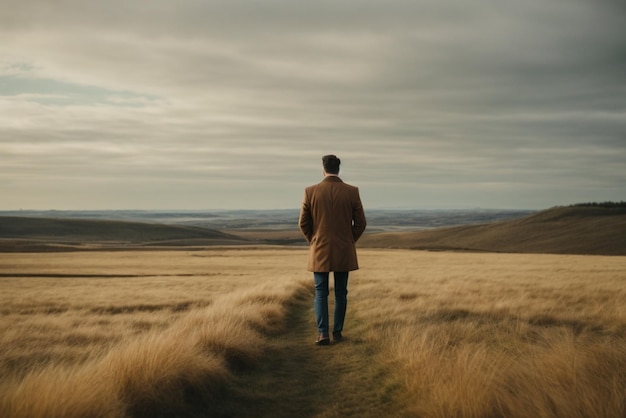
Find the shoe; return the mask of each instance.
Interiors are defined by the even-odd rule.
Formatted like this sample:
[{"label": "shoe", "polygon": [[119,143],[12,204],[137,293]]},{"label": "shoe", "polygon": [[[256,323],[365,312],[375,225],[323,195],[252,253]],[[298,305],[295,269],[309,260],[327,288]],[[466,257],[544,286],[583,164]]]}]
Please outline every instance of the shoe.
[{"label": "shoe", "polygon": [[319,346],[323,346],[330,345],[330,338],[327,336],[322,335],[324,334],[320,334],[315,342],[315,344]]},{"label": "shoe", "polygon": [[333,340],[337,342],[341,341],[343,338],[342,334],[339,330],[338,332],[333,332]]}]

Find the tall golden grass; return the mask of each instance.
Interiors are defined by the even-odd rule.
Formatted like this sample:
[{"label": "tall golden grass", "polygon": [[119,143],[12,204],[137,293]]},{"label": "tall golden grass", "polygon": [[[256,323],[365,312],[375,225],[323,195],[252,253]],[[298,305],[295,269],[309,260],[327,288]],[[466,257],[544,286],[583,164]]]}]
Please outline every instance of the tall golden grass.
[{"label": "tall golden grass", "polygon": [[[310,403],[299,416],[527,417],[625,417],[626,405],[626,257],[458,253],[363,249],[359,252],[361,269],[351,275],[345,343],[329,347],[314,347],[315,328],[305,250],[271,248],[197,251],[0,254],[0,417],[54,417],[237,416],[293,416],[293,407],[286,413],[267,405],[286,405],[297,397],[298,405]],[[250,371],[274,372],[266,367],[284,362],[289,369],[269,378]],[[236,403],[261,399],[258,410]],[[263,383],[273,385],[258,396],[252,388]],[[314,382],[327,375],[336,380]],[[321,391],[322,386],[333,386],[331,391]]]},{"label": "tall golden grass", "polygon": [[626,411],[626,258],[573,256],[436,253],[401,251],[367,251],[363,256],[364,279],[354,288],[353,297],[360,313],[376,331],[371,337],[396,373],[393,377],[402,383],[407,409],[415,417],[624,417]]},{"label": "tall golden grass", "polygon": [[[30,271],[35,277],[1,278],[3,315],[0,324],[0,372],[0,417],[135,417],[178,416],[184,409],[185,398],[202,392],[203,399],[233,379],[232,371],[253,365],[261,359],[265,337],[284,330],[285,313],[294,296],[306,290],[301,281],[277,278],[281,283],[275,286],[265,275],[255,276],[264,269],[262,255],[256,255],[253,268],[242,266],[242,260],[251,256],[247,253],[176,254],[166,253],[136,253],[126,260],[129,254],[22,255],[13,257],[1,256],[3,275],[10,276],[9,271]],[[139,277],[116,278],[107,276],[121,270]],[[40,277],[71,273],[69,278]],[[212,270],[214,274],[207,277],[204,272]],[[84,280],[81,275],[92,276]]]}]

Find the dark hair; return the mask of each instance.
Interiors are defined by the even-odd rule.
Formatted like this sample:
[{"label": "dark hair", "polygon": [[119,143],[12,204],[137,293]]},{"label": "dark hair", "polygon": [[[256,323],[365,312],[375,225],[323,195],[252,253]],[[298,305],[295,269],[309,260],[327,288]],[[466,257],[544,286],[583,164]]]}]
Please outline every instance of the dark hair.
[{"label": "dark hair", "polygon": [[340,159],[334,155],[326,155],[322,157],[323,167],[325,172],[329,174],[338,174],[340,169]]}]

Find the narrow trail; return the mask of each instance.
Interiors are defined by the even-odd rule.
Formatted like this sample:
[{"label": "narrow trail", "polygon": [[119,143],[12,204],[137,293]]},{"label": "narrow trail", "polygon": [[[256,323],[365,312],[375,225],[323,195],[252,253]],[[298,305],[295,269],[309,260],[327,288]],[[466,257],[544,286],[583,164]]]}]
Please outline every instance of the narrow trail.
[{"label": "narrow trail", "polygon": [[[342,342],[320,347],[314,344],[316,333],[311,297],[298,299],[290,309],[286,332],[270,338],[270,346],[261,364],[240,374],[240,380],[233,396],[223,399],[224,408],[220,416],[291,417],[313,418],[402,416],[394,399],[395,388],[385,369],[374,360],[372,343],[360,337],[364,332],[366,324],[348,310],[346,336]],[[333,306],[330,296],[329,300],[331,319]]]}]

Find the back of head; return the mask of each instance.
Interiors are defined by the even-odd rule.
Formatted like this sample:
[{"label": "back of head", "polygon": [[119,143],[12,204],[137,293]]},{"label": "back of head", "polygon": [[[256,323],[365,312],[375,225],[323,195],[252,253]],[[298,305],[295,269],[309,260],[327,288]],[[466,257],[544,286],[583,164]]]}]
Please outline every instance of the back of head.
[{"label": "back of head", "polygon": [[332,155],[326,155],[322,157],[323,167],[324,171],[329,174],[339,174],[340,168],[340,160],[337,156],[330,154]]}]

